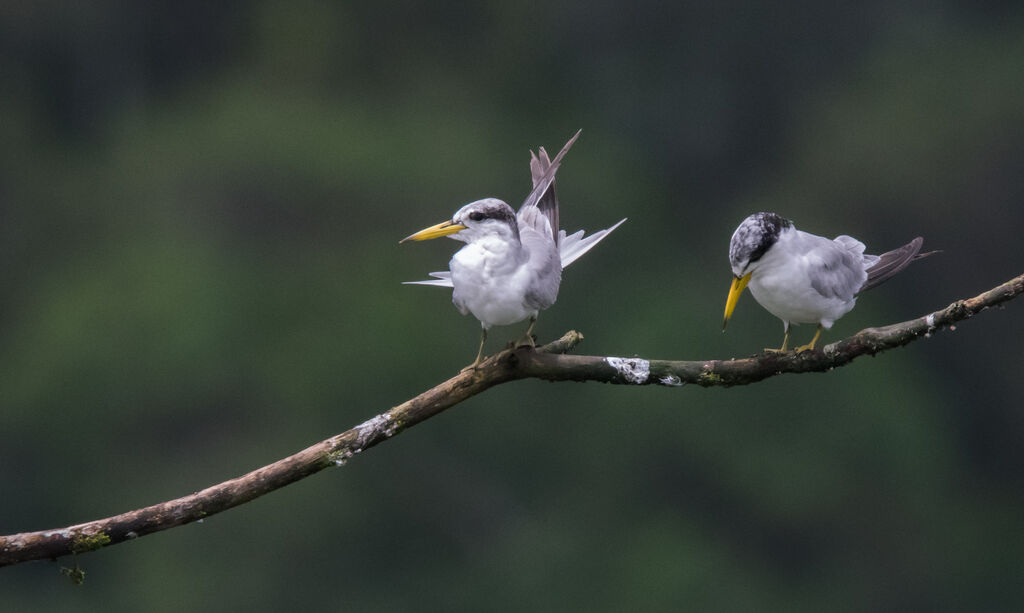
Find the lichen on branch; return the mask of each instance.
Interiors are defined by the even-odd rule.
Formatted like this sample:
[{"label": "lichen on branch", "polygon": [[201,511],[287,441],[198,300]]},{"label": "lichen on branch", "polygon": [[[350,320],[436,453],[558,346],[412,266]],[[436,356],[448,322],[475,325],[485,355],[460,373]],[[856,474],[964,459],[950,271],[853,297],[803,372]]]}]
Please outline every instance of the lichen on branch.
[{"label": "lichen on branch", "polygon": [[882,327],[865,329],[850,337],[814,350],[798,353],[767,353],[740,359],[686,361],[645,359],[637,357],[567,355],[584,337],[572,330],[559,339],[537,348],[507,349],[486,359],[477,369],[464,372],[415,397],[344,432],[252,472],[180,498],[114,516],[64,528],[0,536],[0,566],[87,552],[199,520],[245,503],[329,467],[344,465],[352,457],[447,409],[498,384],[523,378],[537,378],[555,381],[593,381],[630,385],[659,385],[676,388],[690,383],[704,387],[746,385],[783,373],[821,372],[843,366],[862,355],[872,355],[924,338],[1024,293],[1024,274],[972,298],[957,301],[942,309],[914,319]]}]

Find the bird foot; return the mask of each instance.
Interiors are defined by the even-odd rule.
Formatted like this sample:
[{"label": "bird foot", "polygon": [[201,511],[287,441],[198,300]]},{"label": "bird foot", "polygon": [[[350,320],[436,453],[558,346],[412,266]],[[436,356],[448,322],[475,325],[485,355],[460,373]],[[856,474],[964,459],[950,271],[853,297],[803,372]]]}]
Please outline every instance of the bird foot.
[{"label": "bird foot", "polygon": [[460,374],[466,373],[468,372],[472,372],[478,369],[480,365],[484,360],[481,358],[479,358],[471,364],[465,367],[460,370]]},{"label": "bird foot", "polygon": [[512,348],[515,349],[526,346],[533,348],[537,347],[536,346],[535,338],[531,335],[527,335],[522,338],[516,341],[512,344]]},{"label": "bird foot", "polygon": [[460,370],[460,374],[477,370],[481,363],[485,360],[485,356],[483,354],[483,340],[482,342],[477,355],[474,361],[469,365]]},{"label": "bird foot", "polygon": [[763,351],[764,353],[775,354],[782,354],[788,351],[785,347],[780,348],[764,348]]},{"label": "bird foot", "polygon": [[824,328],[819,323],[815,334],[811,340],[808,344],[796,347],[794,351],[797,353],[801,353],[805,351],[812,350],[815,348],[816,344],[820,337]]}]

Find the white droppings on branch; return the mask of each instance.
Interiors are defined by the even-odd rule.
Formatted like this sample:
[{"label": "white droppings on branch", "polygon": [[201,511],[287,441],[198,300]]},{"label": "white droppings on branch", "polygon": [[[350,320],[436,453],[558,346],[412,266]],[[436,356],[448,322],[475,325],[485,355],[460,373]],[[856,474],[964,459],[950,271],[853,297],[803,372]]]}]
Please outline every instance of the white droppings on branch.
[{"label": "white droppings on branch", "polygon": [[345,451],[332,455],[332,460],[336,466],[343,466],[347,463],[348,459],[352,457],[353,452],[346,450]]},{"label": "white droppings on branch", "polygon": [[[84,552],[120,542],[105,529],[108,524],[120,524],[130,513],[132,522],[145,522],[148,534],[175,527],[192,518],[177,512],[168,514],[163,508],[169,504],[181,504],[195,498],[210,506],[209,514],[218,513],[305,477],[325,467],[326,463],[342,463],[372,444],[379,442],[420,421],[426,417],[406,423],[401,410],[393,409],[354,427],[355,432],[347,431],[294,455],[234,480],[240,482],[240,491],[250,496],[221,500],[217,496],[202,492],[117,516],[56,530],[0,536],[0,566]],[[716,362],[686,362],[685,367],[701,363],[703,370],[696,380],[702,385],[744,385],[781,372],[804,372],[836,368],[863,354],[870,354],[913,341],[915,336],[904,334],[907,327],[917,332],[922,318],[931,329],[941,317],[943,326],[955,331],[955,324],[988,307],[1003,308],[1002,303],[1024,293],[1024,274],[973,299],[958,302],[946,311],[891,326],[889,331],[870,329],[861,332],[869,342],[876,338],[891,344],[879,346],[858,342],[839,342],[824,346],[825,356],[841,356],[847,358],[842,364],[829,364],[811,359],[810,368],[796,369],[790,357],[770,358],[781,366],[772,372],[757,372],[750,380],[738,375],[727,381],[713,371]],[[645,384],[650,376],[650,363],[640,358],[601,358],[620,375],[615,383]],[[569,373],[574,380],[607,380],[607,372],[593,373],[589,369],[581,376],[575,370]],[[532,377],[545,378],[544,374],[512,373],[508,380]],[[657,379],[663,385],[676,385],[676,374]],[[279,478],[273,487],[265,488],[267,474]],[[119,540],[130,540],[143,535],[129,531]],[[767,366],[761,356],[752,361],[755,366]],[[329,449],[326,459],[319,453],[325,444]],[[477,393],[488,386],[470,389],[468,396]],[[496,361],[491,363],[492,368],[505,367]],[[310,449],[317,452],[312,459],[308,458]],[[222,489],[226,483],[206,489]]]},{"label": "white droppings on branch", "polygon": [[604,360],[621,375],[627,382],[637,384],[645,384],[650,374],[650,364],[648,360],[637,358],[629,358],[607,357]]},{"label": "white droppings on branch", "polygon": [[394,435],[397,430],[398,424],[392,422],[391,416],[387,413],[383,413],[372,418],[360,424],[354,428],[357,433],[356,442],[352,449],[357,451],[365,448],[372,438],[379,434],[389,438]]},{"label": "white droppings on branch", "polygon": [[670,375],[659,379],[660,384],[663,385],[673,387],[682,387],[685,383],[678,376],[674,375]]},{"label": "white droppings on branch", "polygon": [[66,528],[64,529],[44,532],[43,535],[46,538],[51,538],[55,536],[65,539],[70,539],[73,534],[70,528]]},{"label": "white droppings on branch", "polygon": [[925,322],[927,326],[927,328],[924,334],[924,338],[930,338],[932,333],[935,329],[935,314],[931,313],[925,318]]},{"label": "white droppings on branch", "polygon": [[356,431],[356,439],[353,445],[338,445],[326,457],[337,466],[344,466],[351,457],[366,448],[375,437],[383,435],[385,438],[389,438],[397,432],[399,424],[393,420],[389,413],[382,413],[352,428]]}]

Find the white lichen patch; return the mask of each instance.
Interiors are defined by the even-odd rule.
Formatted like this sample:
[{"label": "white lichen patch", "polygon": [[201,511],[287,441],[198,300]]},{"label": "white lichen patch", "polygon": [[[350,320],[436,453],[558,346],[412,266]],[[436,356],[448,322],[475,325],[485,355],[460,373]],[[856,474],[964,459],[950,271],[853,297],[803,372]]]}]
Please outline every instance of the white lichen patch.
[{"label": "white lichen patch", "polygon": [[62,530],[49,531],[42,533],[45,538],[59,537],[64,539],[68,539],[72,538],[72,532],[68,529],[60,529]]},{"label": "white lichen patch", "polygon": [[380,432],[389,437],[394,434],[395,425],[391,423],[391,417],[386,413],[376,416],[355,427],[357,431],[357,443],[356,448],[361,449],[367,444],[370,439],[375,433]]},{"label": "white lichen patch", "polygon": [[335,466],[343,466],[347,463],[348,459],[352,457],[353,454],[352,451],[346,449],[346,450],[332,454],[331,458]]},{"label": "white lichen patch", "polygon": [[935,317],[933,312],[926,317],[926,323],[929,329],[929,332],[935,328]]},{"label": "white lichen patch", "polygon": [[361,432],[365,430],[376,430],[384,427],[390,421],[390,417],[387,413],[383,413],[372,418],[356,426],[356,429]]},{"label": "white lichen patch", "polygon": [[674,375],[668,375],[670,376],[663,377],[659,379],[660,384],[666,386],[677,387],[682,386],[685,384],[678,376]]},{"label": "white lichen patch", "polygon": [[628,358],[606,357],[605,362],[619,373],[627,382],[635,384],[645,384],[650,374],[650,366],[649,361],[639,358]]}]

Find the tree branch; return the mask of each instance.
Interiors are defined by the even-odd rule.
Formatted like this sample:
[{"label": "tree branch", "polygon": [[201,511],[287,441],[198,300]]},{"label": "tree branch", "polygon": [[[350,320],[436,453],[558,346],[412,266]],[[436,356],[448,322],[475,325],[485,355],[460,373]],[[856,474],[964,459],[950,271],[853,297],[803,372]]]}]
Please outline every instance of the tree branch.
[{"label": "tree branch", "polygon": [[560,339],[536,349],[507,349],[485,360],[477,370],[465,372],[353,428],[288,457],[241,476],[184,497],[99,520],[58,529],[0,536],[0,566],[90,551],[202,519],[244,503],[325,469],[345,464],[349,458],[450,407],[493,386],[516,379],[539,378],[554,381],[595,381],[623,384],[679,386],[690,383],[706,387],[750,384],[781,373],[821,372],[846,365],[858,356],[876,353],[904,345],[934,333],[1024,293],[1024,274],[973,298],[956,301],[944,309],[907,321],[879,328],[868,328],[850,337],[817,350],[800,353],[761,354],[745,359],[694,361],[680,361],[565,355],[584,338],[573,330]]}]

